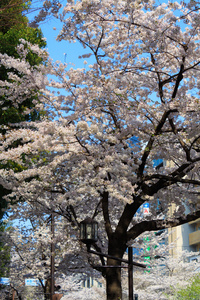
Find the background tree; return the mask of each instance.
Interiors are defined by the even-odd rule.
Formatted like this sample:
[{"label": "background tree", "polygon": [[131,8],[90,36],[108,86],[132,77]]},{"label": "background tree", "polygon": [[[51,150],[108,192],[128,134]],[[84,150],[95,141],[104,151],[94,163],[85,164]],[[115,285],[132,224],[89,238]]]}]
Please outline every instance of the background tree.
[{"label": "background tree", "polygon": [[18,0],[2,0],[0,4],[0,31],[4,33],[5,33],[11,28],[17,25],[26,24],[27,24],[27,20],[25,16],[23,15],[24,11],[28,8],[28,1]]},{"label": "background tree", "polygon": [[[23,130],[19,127],[5,134],[1,147],[0,159],[4,162],[14,159],[26,168],[17,173],[2,168],[1,175],[4,186],[9,185],[12,190],[10,197],[15,197],[16,201],[22,197],[26,204],[12,207],[12,219],[21,216],[25,219],[31,215],[39,219],[41,212],[48,214],[53,212],[64,217],[68,223],[72,225],[69,239],[77,233],[77,240],[80,222],[84,217],[89,216],[98,220],[100,229],[98,242],[92,245],[95,249],[122,258],[128,245],[145,231],[155,231],[183,224],[200,217],[198,186],[200,182],[197,176],[199,168],[199,71],[200,37],[199,4],[194,1],[186,3],[164,3],[160,5],[150,1],[113,1],[69,1],[63,9],[59,18],[64,24],[57,40],[79,41],[88,50],[88,54],[81,55],[84,59],[93,55],[96,62],[82,69],[70,68],[66,65],[48,62],[46,66],[40,65],[35,68],[31,67],[26,60],[27,50],[46,56],[38,47],[32,48],[27,42],[20,46],[20,60],[3,56],[1,63],[6,68],[10,65],[18,72],[23,73],[23,83],[20,76],[13,77],[10,71],[8,80],[1,81],[1,93],[16,104],[20,93],[26,88],[33,97],[38,97],[49,113],[48,117],[36,122],[26,122]],[[120,268],[100,269],[107,280],[107,300],[116,300],[122,297]],[[146,202],[150,203],[150,215],[139,214]],[[115,266],[118,262],[100,257],[101,263]],[[164,161],[164,168],[155,168],[154,163],[158,158]],[[95,268],[97,259],[91,256],[88,263]],[[20,139],[21,143],[18,148],[8,147]],[[49,72],[52,76],[49,82],[43,76]],[[176,208],[169,216],[169,210],[173,204]],[[49,84],[49,90],[44,90],[44,83]]]},{"label": "background tree", "polygon": [[[135,269],[134,274],[134,289],[141,299],[153,300],[154,299],[172,299],[176,293],[178,288],[183,288],[190,283],[195,273],[199,274],[199,262],[190,259],[199,255],[199,253],[177,250],[176,241],[170,244],[168,243],[170,234],[168,234],[166,230],[161,232],[147,232],[136,239],[134,244],[135,260],[142,258],[144,262],[147,266],[147,270]],[[173,250],[173,256],[169,253]]]},{"label": "background tree", "polygon": [[178,290],[179,291],[174,291],[175,297],[171,299],[184,299],[182,300],[191,299],[198,300],[200,296],[200,292],[199,285],[200,282],[199,275],[196,275],[187,286],[188,287],[183,287]]},{"label": "background tree", "polygon": [[[55,263],[54,266],[55,292],[56,290],[56,286],[60,286],[59,292],[62,294],[68,294],[71,299],[79,299],[77,294],[81,294],[78,296],[83,299],[94,298],[98,299],[96,292],[100,295],[105,294],[105,290],[93,289],[93,292],[87,289],[87,291],[83,291],[82,286],[83,281],[90,274],[87,270],[87,264],[85,263],[86,253],[80,254],[77,250],[78,241],[74,240],[73,243],[73,249],[66,241],[67,230],[65,222],[59,217],[55,217],[55,232],[52,241],[51,232],[50,216],[40,214],[40,220],[37,220],[33,215],[24,223],[23,218],[17,220],[19,226],[11,228],[12,232],[7,238],[7,243],[12,249],[12,259],[9,265],[10,272],[9,276],[11,284],[17,290],[19,286],[22,293],[23,291],[25,278],[31,278],[38,279],[42,287],[39,291],[40,295],[39,298],[43,294],[45,300],[49,300],[51,291],[50,288],[51,276],[50,272],[51,268],[51,244],[53,240],[55,249],[54,258]],[[82,266],[80,267],[79,261],[82,261]],[[82,269],[82,274],[80,273],[80,269]],[[70,252],[67,251],[68,248]]]},{"label": "background tree", "polygon": [[[0,8],[0,38],[1,42],[0,49],[0,53],[4,54],[5,53],[12,57],[19,58],[19,54],[17,51],[17,45],[19,45],[21,38],[33,44],[39,45],[39,47],[44,48],[46,44],[40,29],[34,29],[29,27],[27,18],[23,13],[30,8],[28,1],[16,0],[5,1],[1,1]],[[8,98],[7,100],[3,94],[0,99],[1,103],[0,108],[0,128],[2,134],[5,134],[6,130],[14,129],[14,124],[25,121],[35,120],[39,118],[39,112],[34,109],[36,99],[26,97],[25,101],[17,106],[12,103]],[[7,205],[4,196],[12,192],[1,184],[0,187],[0,218],[2,218]],[[19,164],[12,160],[0,164],[0,168],[12,168],[16,173],[24,168]],[[43,63],[39,56],[30,52],[26,58],[30,64],[30,66],[35,66],[41,63]],[[0,70],[0,80],[8,80],[8,72],[16,72],[11,68],[6,68],[1,65]],[[17,147],[16,143],[11,147]],[[26,113],[28,109],[30,113]]]},{"label": "background tree", "polygon": [[[42,33],[40,29],[34,29],[29,27],[27,18],[24,14],[29,6],[27,1],[17,0],[6,1],[0,1],[0,38],[1,42],[0,47],[0,53],[8,55],[17,59],[19,59],[20,56],[17,50],[21,38],[30,42],[38,44],[41,48],[45,47],[46,43],[43,38]],[[6,98],[4,94],[1,94],[0,99],[0,131],[3,137],[6,132],[11,130],[16,127],[14,124],[24,121],[36,120],[40,117],[40,113],[35,108],[36,99],[26,97],[25,101],[17,106],[13,105],[12,101]],[[5,226],[3,219],[7,206],[7,202],[3,197],[11,192],[8,186],[4,186],[0,182],[0,234],[1,232],[0,241],[0,254],[1,270],[0,277],[9,275],[10,251],[10,246],[8,246],[4,237],[6,224]],[[7,169],[11,169],[15,172],[23,170],[23,166],[14,160],[8,160],[10,161],[0,163],[0,168]],[[20,72],[16,73],[11,67],[5,68],[1,64],[0,69],[0,80],[9,80],[8,72],[12,72],[20,76]],[[30,52],[27,58],[31,66],[35,66],[43,62],[39,56]],[[16,147],[21,143],[19,141],[8,147]],[[23,113],[29,109],[29,113]]]},{"label": "background tree", "polygon": [[10,248],[7,244],[6,246],[6,241],[4,239],[4,234],[6,230],[6,227],[4,223],[2,221],[0,224],[0,277],[7,277],[9,273],[10,254]]}]

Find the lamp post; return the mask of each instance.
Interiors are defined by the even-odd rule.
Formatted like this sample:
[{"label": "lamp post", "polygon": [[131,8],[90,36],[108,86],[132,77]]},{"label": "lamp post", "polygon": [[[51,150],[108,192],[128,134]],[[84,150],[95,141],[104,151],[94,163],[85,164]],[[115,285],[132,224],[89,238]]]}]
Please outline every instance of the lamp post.
[{"label": "lamp post", "polygon": [[52,233],[51,242],[51,261],[50,266],[51,264],[50,281],[50,300],[53,300],[54,294],[54,289],[55,281],[54,277],[55,265],[55,247],[54,236],[55,226],[54,213],[52,213],[51,216],[51,235]]},{"label": "lamp post", "polygon": [[[128,264],[128,278],[129,296],[129,300],[133,300],[133,294],[134,296],[133,289],[133,265],[137,266],[138,267],[146,268],[146,265],[139,263],[133,262],[133,251],[132,247],[128,247],[128,260],[115,257],[107,254],[103,254],[103,253],[90,250],[91,245],[97,242],[98,238],[98,223],[94,220],[88,217],[86,219],[81,222],[80,223],[80,240],[87,245],[87,251],[90,253],[104,257],[110,258],[118,261],[123,262]],[[106,268],[111,268],[114,266],[99,266],[97,267]],[[120,268],[122,267],[120,266],[115,266]]]}]

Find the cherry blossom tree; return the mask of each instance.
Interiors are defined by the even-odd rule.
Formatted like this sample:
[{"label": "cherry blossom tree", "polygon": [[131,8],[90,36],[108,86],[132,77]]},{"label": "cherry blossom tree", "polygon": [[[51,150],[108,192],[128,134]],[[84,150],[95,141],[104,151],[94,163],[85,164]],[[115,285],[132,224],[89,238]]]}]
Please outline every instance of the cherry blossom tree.
[{"label": "cherry blossom tree", "polygon": [[[199,4],[195,1],[167,3],[159,4],[151,0],[143,1],[85,1],[68,1],[59,14],[57,9],[55,15],[63,23],[63,27],[57,39],[80,43],[85,49],[80,58],[84,59],[85,67],[81,69],[65,64],[48,62],[44,65],[32,67],[25,59],[30,48],[46,59],[46,52],[23,41],[18,50],[21,56],[18,60],[1,54],[1,65],[11,66],[24,76],[19,77],[11,72],[7,81],[0,81],[2,95],[11,99],[16,106],[30,96],[38,98],[35,109],[44,109],[48,114],[38,121],[18,123],[14,130],[1,136],[1,149],[0,160],[5,161],[12,159],[25,166],[23,171],[15,173],[11,170],[1,170],[1,184],[13,191],[9,198],[16,206],[12,208],[14,218],[32,216],[39,219],[41,214],[49,214],[53,212],[65,218],[67,223],[72,225],[68,236],[78,236],[80,221],[89,216],[99,222],[99,233],[98,242],[92,245],[97,250],[119,258],[123,257],[127,247],[143,232],[164,229],[187,223],[200,217],[199,198],[199,151],[199,93],[200,35]],[[88,259],[90,265],[99,270],[106,279],[107,300],[122,299],[121,268],[99,268],[95,262],[97,258],[91,255]],[[100,256],[100,263],[115,266],[120,263],[110,258],[106,261]],[[145,216],[142,212],[143,203],[150,203],[150,214]],[[18,140],[22,141],[17,149],[11,146]],[[88,65],[86,59],[93,56],[94,63]],[[155,162],[160,158],[164,162],[155,168]],[[45,74],[51,74],[48,80]],[[19,206],[18,201],[24,204]]]},{"label": "cherry blossom tree", "polygon": [[[190,284],[191,278],[199,273],[200,262],[191,259],[198,256],[200,252],[191,252],[178,249],[176,244],[179,238],[173,243],[168,243],[171,234],[166,231],[161,231],[159,232],[147,232],[143,234],[135,240],[134,247],[137,251],[135,249],[135,259],[142,258],[147,267],[146,271],[137,269],[134,273],[134,289],[141,299],[153,300],[154,299],[175,299],[177,290]],[[173,250],[173,256],[171,253]]]}]

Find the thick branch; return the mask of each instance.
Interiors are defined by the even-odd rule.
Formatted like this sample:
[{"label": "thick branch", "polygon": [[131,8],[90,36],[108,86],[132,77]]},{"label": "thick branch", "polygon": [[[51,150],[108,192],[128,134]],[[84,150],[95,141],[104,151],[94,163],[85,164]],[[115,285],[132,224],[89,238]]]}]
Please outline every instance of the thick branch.
[{"label": "thick branch", "polygon": [[[184,151],[185,151],[187,160],[190,161],[191,159],[190,155],[190,151],[186,144],[184,142],[180,137],[178,134],[178,132],[174,123],[173,119],[171,115],[168,116],[169,123],[174,133],[177,137]],[[175,97],[176,97],[181,80],[182,82],[184,70],[185,57],[183,57],[182,60],[182,64],[181,64],[179,73],[177,77],[174,89],[172,95],[172,102]],[[187,49],[187,47],[185,47],[185,52]]]},{"label": "thick branch", "polygon": [[[161,101],[162,102],[164,103],[163,98],[163,82],[161,80],[160,73],[156,70],[157,77],[158,77],[159,93]],[[150,53],[151,57],[151,60],[155,68],[156,68],[156,62],[154,57],[152,53]]]},{"label": "thick branch", "polygon": [[105,191],[102,194],[101,192],[102,202],[102,207],[105,224],[105,227],[108,238],[111,236],[112,232],[112,230],[109,216],[108,203],[109,193]]},{"label": "thick branch", "polygon": [[[147,194],[147,195],[152,196],[156,193],[163,188],[171,185],[178,182],[188,183],[195,184],[194,181],[195,180],[191,180],[194,182],[189,182],[189,179],[183,179],[184,176],[194,168],[194,164],[189,162],[182,165],[173,172],[167,176],[158,174],[152,175],[151,176],[159,176],[157,177],[162,176],[162,178],[155,183],[150,186],[143,182],[141,185],[142,190]],[[148,180],[148,176],[145,176],[145,180]],[[199,181],[197,181],[197,184],[199,184]],[[151,178],[152,180],[153,178],[153,177]],[[150,175],[149,178],[150,179]]]},{"label": "thick branch", "polygon": [[177,77],[175,85],[172,96],[172,100],[175,99],[175,98],[177,94],[178,88],[180,84],[181,80],[182,82],[183,77],[184,67],[185,57],[182,58],[182,63],[180,67],[179,73]]},{"label": "thick branch", "polygon": [[[198,135],[193,141],[190,146],[189,149],[189,150],[194,149],[196,150],[195,151],[199,152],[200,150],[200,135]],[[195,142],[196,143],[198,143],[198,148],[195,149],[194,147]]]},{"label": "thick branch", "polygon": [[84,145],[83,144],[77,136],[76,137],[75,135],[76,139],[80,145],[80,146],[84,148],[89,155],[90,153],[90,152],[86,146]]},{"label": "thick branch", "polygon": [[144,202],[141,198],[137,197],[138,198],[134,197],[134,202],[131,204],[126,204],[126,205],[120,219],[116,228],[116,234],[123,235],[125,234],[128,228],[133,217],[138,209]]},{"label": "thick branch", "polygon": [[154,175],[147,176],[146,175],[145,180],[160,179],[166,180],[167,181],[171,183],[179,183],[177,182],[183,183],[196,185],[200,185],[200,181],[198,180],[188,179],[190,178],[186,179],[185,179],[177,177],[173,177],[169,175],[157,174],[152,174]]},{"label": "thick branch", "polygon": [[185,216],[185,215],[179,217],[175,219],[170,218],[163,220],[164,219],[158,220],[143,221],[133,226],[127,233],[127,239],[128,241],[132,239],[134,239],[146,231],[155,231],[163,229],[165,229],[182,225],[200,218],[200,210],[189,214]]},{"label": "thick branch", "polygon": [[150,153],[156,136],[161,132],[162,128],[164,125],[166,121],[166,120],[171,112],[175,112],[178,110],[169,110],[164,112],[162,117],[157,126],[155,129],[155,130],[154,134],[151,135],[148,143],[145,149],[141,160],[142,162],[139,167],[138,170],[138,177],[141,178],[142,178],[143,173],[147,159]]}]

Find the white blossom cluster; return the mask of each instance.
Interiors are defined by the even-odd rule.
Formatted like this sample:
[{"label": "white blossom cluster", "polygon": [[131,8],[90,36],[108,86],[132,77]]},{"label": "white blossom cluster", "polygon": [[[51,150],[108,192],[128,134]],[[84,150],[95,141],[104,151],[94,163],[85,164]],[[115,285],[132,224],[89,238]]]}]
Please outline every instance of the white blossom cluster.
[{"label": "white blossom cluster", "polygon": [[[52,13],[62,22],[63,27],[57,38],[58,41],[80,42],[84,48],[88,50],[88,54],[80,55],[85,61],[85,68],[76,68],[66,63],[53,62],[47,56],[47,52],[22,40],[18,48],[19,60],[0,53],[0,62],[8,71],[8,81],[0,81],[1,104],[11,103],[15,108],[27,99],[34,98],[35,109],[43,113],[40,120],[8,125],[0,136],[0,160],[3,165],[12,160],[22,167],[19,171],[8,168],[0,169],[1,184],[12,192],[5,198],[9,201],[10,218],[30,222],[31,229],[20,227],[10,235],[11,241],[23,255],[23,270],[28,266],[32,268],[34,274],[42,277],[49,276],[41,255],[49,256],[48,247],[51,242],[50,230],[45,228],[48,217],[55,212],[60,228],[67,226],[66,235],[59,228],[57,244],[60,263],[67,253],[72,253],[76,256],[82,246],[78,240],[80,221],[87,216],[95,218],[99,223],[98,247],[114,255],[123,256],[127,243],[133,240],[146,230],[157,230],[182,224],[200,216],[199,206],[200,128],[200,104],[199,99],[200,77],[200,29],[199,6],[195,1],[156,4],[154,0],[140,1],[121,1],[95,1],[68,1],[59,14],[60,2],[52,4]],[[29,50],[44,58],[45,63],[32,68],[26,59]],[[146,217],[139,210],[145,202],[150,202],[150,212]],[[169,209],[174,203],[178,208],[169,217]],[[95,257],[89,259],[84,251],[84,257],[94,266]],[[164,167],[156,167],[157,159],[162,159]],[[93,57],[94,63],[87,66],[86,62],[88,57]],[[45,1],[46,12],[50,7],[50,1]],[[71,242],[72,236],[75,242]]]}]

